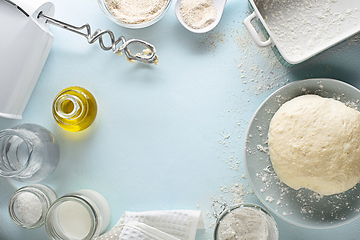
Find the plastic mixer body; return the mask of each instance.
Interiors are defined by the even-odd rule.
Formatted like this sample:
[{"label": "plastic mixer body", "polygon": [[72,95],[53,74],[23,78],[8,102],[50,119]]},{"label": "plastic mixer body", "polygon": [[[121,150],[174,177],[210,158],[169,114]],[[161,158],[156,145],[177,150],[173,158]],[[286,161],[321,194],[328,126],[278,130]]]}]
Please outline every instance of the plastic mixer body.
[{"label": "plastic mixer body", "polygon": [[36,1],[0,0],[0,31],[2,34],[0,41],[0,117],[15,119],[21,119],[23,112],[35,86],[49,53],[55,38],[49,30],[49,24],[46,24],[44,19],[38,18],[38,16],[41,12],[50,16],[54,16],[54,5],[48,1],[47,3]]}]

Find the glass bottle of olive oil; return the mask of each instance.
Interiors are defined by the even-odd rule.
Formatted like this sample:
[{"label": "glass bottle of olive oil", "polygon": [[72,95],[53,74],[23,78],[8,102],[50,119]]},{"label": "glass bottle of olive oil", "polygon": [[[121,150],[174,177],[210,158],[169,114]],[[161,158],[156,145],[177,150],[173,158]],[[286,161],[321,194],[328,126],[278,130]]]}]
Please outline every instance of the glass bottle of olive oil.
[{"label": "glass bottle of olive oil", "polygon": [[58,93],[54,100],[52,108],[52,112],[55,119],[59,126],[68,131],[75,132],[81,131],[87,128],[92,124],[96,117],[97,113],[97,104],[95,99],[93,95],[87,90],[81,87],[74,86],[65,89]]}]

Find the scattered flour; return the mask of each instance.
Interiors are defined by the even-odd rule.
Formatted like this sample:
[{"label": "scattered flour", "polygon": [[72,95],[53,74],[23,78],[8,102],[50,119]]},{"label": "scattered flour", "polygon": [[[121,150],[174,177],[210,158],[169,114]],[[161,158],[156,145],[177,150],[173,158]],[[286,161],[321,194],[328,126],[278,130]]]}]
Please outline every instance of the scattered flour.
[{"label": "scattered flour", "polygon": [[239,204],[244,202],[244,198],[246,191],[244,186],[240,183],[234,183],[230,188],[229,190],[227,186],[221,186],[220,189],[223,193],[231,194],[232,198],[231,200],[230,200],[232,204]]},{"label": "scattered flour", "polygon": [[194,29],[200,29],[204,28],[214,22],[216,18],[217,14],[217,10],[215,6],[213,5],[212,0],[182,0],[180,7],[180,13],[183,19],[188,26]]}]

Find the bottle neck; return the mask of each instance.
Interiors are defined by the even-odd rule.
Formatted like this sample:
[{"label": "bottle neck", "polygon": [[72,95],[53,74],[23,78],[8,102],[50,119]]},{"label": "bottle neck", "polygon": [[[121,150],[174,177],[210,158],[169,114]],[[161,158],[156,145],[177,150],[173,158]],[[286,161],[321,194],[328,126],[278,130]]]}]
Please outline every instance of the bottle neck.
[{"label": "bottle neck", "polygon": [[56,99],[56,100],[54,104],[55,108],[55,113],[61,118],[69,120],[78,118],[82,113],[83,105],[81,101],[77,96],[66,94],[65,94]]}]

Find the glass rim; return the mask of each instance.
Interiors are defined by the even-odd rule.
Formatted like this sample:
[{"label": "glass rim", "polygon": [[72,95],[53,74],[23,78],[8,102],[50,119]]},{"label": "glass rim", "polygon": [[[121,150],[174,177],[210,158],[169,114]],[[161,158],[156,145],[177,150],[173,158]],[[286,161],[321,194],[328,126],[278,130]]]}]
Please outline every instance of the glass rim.
[{"label": "glass rim", "polygon": [[34,145],[31,141],[31,140],[26,137],[17,130],[15,129],[5,129],[0,131],[0,139],[4,138],[10,138],[15,136],[20,138],[25,142],[27,147],[29,151],[29,155],[26,161],[25,162],[20,168],[16,170],[8,168],[6,169],[0,167],[0,176],[7,177],[11,177],[18,176],[25,171],[28,167],[29,166],[31,157],[34,149]]},{"label": "glass rim", "polygon": [[[82,240],[89,240],[95,237],[99,231],[101,226],[99,221],[100,216],[94,205],[91,200],[84,196],[80,194],[68,194],[59,198],[52,204],[47,212],[45,220],[45,228],[47,233],[50,238],[55,239],[61,240],[63,239],[53,227],[53,214],[56,214],[56,209],[58,209],[63,203],[68,202],[76,202],[80,204],[84,207],[89,214],[91,220],[91,224],[90,229],[87,235]],[[68,239],[72,239],[71,237]]]},{"label": "glass rim", "polygon": [[[77,89],[72,89],[74,88],[70,87],[63,90],[56,95],[53,101],[53,106],[52,108],[53,114],[56,120],[60,122],[61,124],[68,125],[68,126],[72,125],[71,121],[78,120],[80,119],[80,122],[84,121],[84,117],[87,113],[89,109],[88,110],[89,107],[87,103],[83,103],[87,101],[87,96],[81,91]],[[61,104],[67,100],[71,101],[74,104],[74,108],[71,113],[64,113],[61,109]],[[79,96],[74,95],[70,92],[75,92],[79,94]],[[67,119],[75,116],[78,115],[77,117],[70,120]],[[80,107],[81,108],[81,112],[79,112]]]},{"label": "glass rim", "polygon": [[[83,115],[84,109],[84,107],[80,98],[74,95],[66,94],[62,95],[64,96],[57,97],[54,103],[54,111],[62,118],[70,118],[75,117],[74,120],[80,117]],[[70,113],[66,113],[61,109],[62,103],[63,105],[65,101],[69,101],[73,104],[73,108],[71,112]],[[75,115],[78,113],[81,105],[82,108],[81,111],[76,118]]]},{"label": "glass rim", "polygon": [[[27,229],[33,229],[41,227],[45,222],[45,217],[48,210],[51,204],[51,200],[49,196],[39,187],[37,186],[41,184],[37,184],[33,185],[30,185],[19,188],[13,195],[10,200],[9,203],[8,209],[10,217],[13,221],[16,224]],[[24,193],[29,193],[35,195],[40,202],[41,204],[42,212],[40,217],[38,220],[31,224],[26,224],[23,220],[19,219],[15,212],[15,205],[16,201],[21,194],[23,194]],[[43,185],[46,187],[50,190],[56,195],[55,191],[51,188],[46,185]]]}]

